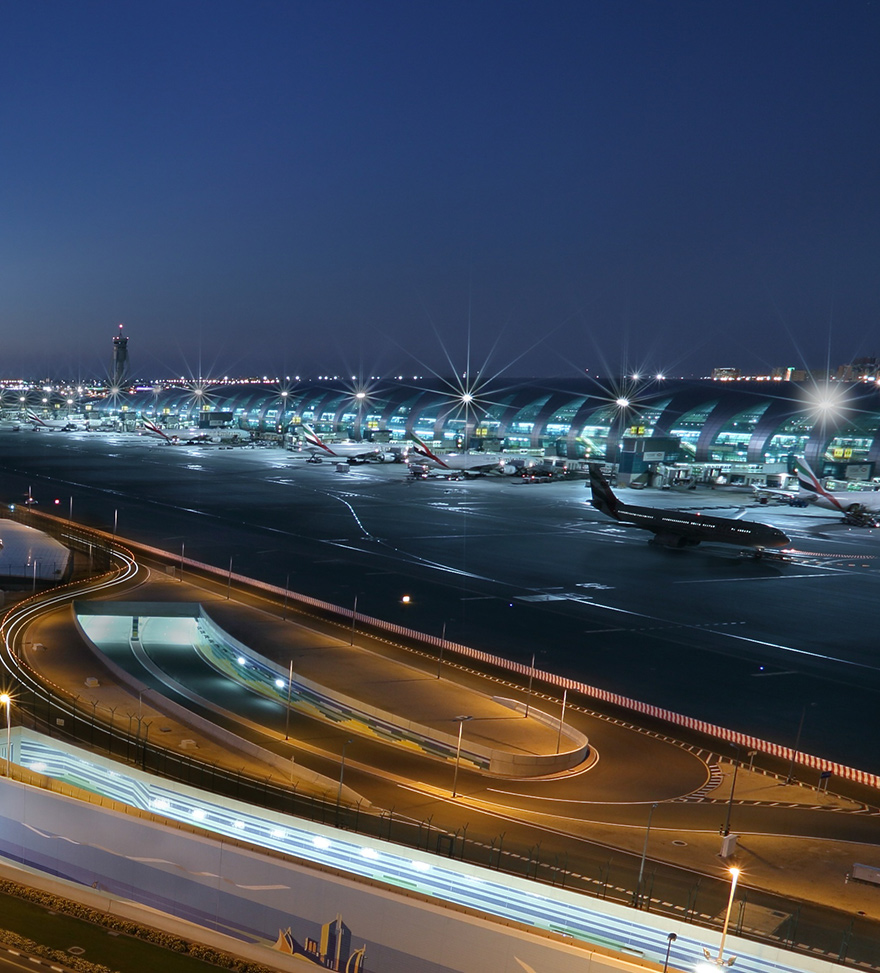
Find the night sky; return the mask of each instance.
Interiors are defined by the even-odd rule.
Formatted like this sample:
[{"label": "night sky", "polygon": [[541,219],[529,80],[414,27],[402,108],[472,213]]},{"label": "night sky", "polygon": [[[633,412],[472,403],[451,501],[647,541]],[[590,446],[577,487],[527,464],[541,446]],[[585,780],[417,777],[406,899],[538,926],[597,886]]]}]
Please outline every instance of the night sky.
[{"label": "night sky", "polygon": [[880,4],[855,0],[733,2],[448,0],[158,0],[0,0],[0,376],[104,377],[117,324],[124,321],[136,376],[449,374],[467,367],[516,376],[599,375],[637,370],[698,377],[720,364],[757,372],[775,365],[821,367],[880,352]]}]

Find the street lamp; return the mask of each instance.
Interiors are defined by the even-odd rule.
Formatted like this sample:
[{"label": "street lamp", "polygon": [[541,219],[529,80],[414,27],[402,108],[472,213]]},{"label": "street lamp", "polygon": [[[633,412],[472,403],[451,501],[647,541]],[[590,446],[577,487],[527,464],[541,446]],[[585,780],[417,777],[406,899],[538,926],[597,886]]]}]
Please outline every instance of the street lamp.
[{"label": "street lamp", "polygon": [[437,679],[439,680],[441,676],[441,672],[444,650],[446,643],[446,634],[447,622],[445,619],[442,626],[440,650],[438,658]]},{"label": "street lamp", "polygon": [[670,956],[671,944],[677,940],[677,933],[672,932],[667,935],[667,945],[663,969],[663,973],[667,973],[667,970]]},{"label": "street lamp", "polygon": [[794,764],[799,753],[801,736],[806,714],[807,708],[816,704],[812,703],[805,703],[803,707],[798,727],[794,749],[793,750],[787,777],[785,783],[790,784],[793,778]]},{"label": "street lamp", "polygon": [[457,794],[457,779],[458,775],[462,740],[463,723],[470,720],[474,717],[467,715],[462,715],[454,718],[459,724],[454,774],[452,792],[452,797],[455,798]]},{"label": "street lamp", "polygon": [[535,668],[535,653],[533,651],[529,671],[529,678],[527,700],[525,710],[525,718],[528,719],[532,692],[533,679]]},{"label": "street lamp", "polygon": [[645,837],[641,859],[634,904],[637,908],[641,908],[642,887],[643,877],[650,832],[652,818],[654,810],[658,807],[657,803],[653,803],[650,807],[645,835]]},{"label": "street lamp", "polygon": [[558,726],[557,740],[556,745],[556,753],[558,754],[560,751],[562,731],[564,723],[565,713],[567,701],[567,688],[564,689],[561,711],[561,714]]},{"label": "street lamp", "polygon": [[337,820],[341,800],[343,785],[343,780],[345,765],[346,747],[353,742],[351,738],[350,738],[343,743],[341,755],[340,774],[336,806]]},{"label": "street lamp", "polygon": [[[729,896],[718,954],[716,964],[720,967],[724,965],[723,956],[723,952],[728,930],[731,913],[737,881],[740,874],[740,869],[736,867],[729,868],[731,879],[731,884]],[[735,957],[731,957],[727,964],[732,966]]]},{"label": "street lamp", "polygon": [[358,600],[358,594],[355,593],[353,607],[350,640],[350,645],[353,646],[354,642],[356,623]]},{"label": "street lamp", "polygon": [[730,744],[737,752],[737,757],[734,761],[734,770],[732,779],[731,788],[728,804],[726,818],[722,834],[725,837],[730,834],[730,824],[737,774],[739,767],[739,760],[740,748],[734,744]]},{"label": "street lamp", "polygon": [[6,777],[10,776],[11,733],[11,710],[12,698],[7,692],[0,695],[0,702],[5,706],[6,710],[7,745],[6,750]]},{"label": "street lamp", "polygon": [[289,740],[289,724],[290,716],[291,696],[293,677],[293,661],[291,658],[289,666],[289,675],[287,685],[287,701],[285,727],[285,741]]}]

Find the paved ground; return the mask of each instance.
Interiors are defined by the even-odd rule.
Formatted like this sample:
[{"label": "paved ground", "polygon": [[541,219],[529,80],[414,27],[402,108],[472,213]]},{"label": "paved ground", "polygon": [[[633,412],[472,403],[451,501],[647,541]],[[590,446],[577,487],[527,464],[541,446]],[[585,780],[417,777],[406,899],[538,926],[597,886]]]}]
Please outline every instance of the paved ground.
[{"label": "paved ground", "polygon": [[536,665],[696,717],[792,746],[805,707],[801,744],[805,751],[880,773],[880,755],[863,723],[876,710],[880,681],[872,640],[880,567],[880,531],[845,528],[832,513],[755,505],[748,493],[729,491],[627,492],[632,501],[770,521],[791,534],[798,555],[788,564],[755,563],[721,547],[671,553],[650,549],[643,531],[622,529],[589,508],[583,481],[515,486],[509,479],[410,482],[397,464],[362,466],[340,475],[332,464],[312,465],[281,450],[227,450],[165,446],[139,436],[0,433],[4,457],[0,489],[7,499],[22,498],[30,487],[42,506],[66,510],[72,497],[75,518],[143,540],[226,569],[231,557],[236,571],[348,606],[358,597],[361,611],[438,635],[445,625],[449,638],[527,662],[535,652]]},{"label": "paved ground", "polygon": [[[723,821],[729,806],[733,832],[741,831],[738,860],[745,870],[744,884],[772,889],[787,895],[880,919],[880,893],[867,886],[845,882],[854,861],[874,862],[877,845],[774,833],[755,833],[741,826],[752,802],[800,807],[805,815],[809,809],[823,808],[826,815],[865,821],[865,810],[858,804],[799,784],[787,785],[776,777],[739,768],[734,803],[728,806],[734,765],[722,760],[719,780],[703,790],[701,809],[709,810],[711,820]],[[192,740],[200,758],[238,769],[246,762],[242,756],[215,745],[211,740],[164,716],[149,703],[115,685],[73,631],[69,612],[60,610],[28,632],[28,660],[62,687],[81,687],[81,707],[112,707],[129,720],[139,712],[160,734],[163,743],[174,748]],[[525,821],[550,830],[565,829],[574,837],[625,848],[638,855],[644,844],[651,794],[648,788],[636,806],[627,809],[619,805],[607,816],[607,806],[595,805],[577,819],[531,806],[517,813]],[[664,802],[653,814],[648,846],[648,863],[657,858],[701,871],[723,869],[717,827],[685,827],[681,822],[682,803]],[[163,587],[171,599],[198,597],[212,604],[218,619],[242,636],[254,632],[252,608],[239,608],[214,593],[186,590],[175,582],[160,578],[142,593],[152,601]],[[492,790],[507,790],[507,785],[489,782],[484,788],[464,787],[458,801],[459,807],[475,811],[500,810],[501,798],[492,799]],[[450,699],[449,709],[462,709],[464,700],[474,701],[473,691],[446,677],[432,688]],[[422,802],[433,797],[447,805],[449,801],[448,781],[443,788],[426,780],[418,786]],[[262,616],[260,641],[265,645],[267,632],[294,629],[293,623]],[[317,648],[326,640],[323,633],[301,629],[296,645]],[[327,675],[334,662],[319,651],[312,654],[312,673]],[[419,670],[405,670],[380,658],[381,669],[405,679]],[[370,687],[384,699],[389,685]],[[98,678],[100,686],[86,686],[89,678]],[[337,650],[351,654],[349,650],[337,640]],[[361,663],[369,657],[358,651]],[[259,771],[272,776],[268,767]]]}]

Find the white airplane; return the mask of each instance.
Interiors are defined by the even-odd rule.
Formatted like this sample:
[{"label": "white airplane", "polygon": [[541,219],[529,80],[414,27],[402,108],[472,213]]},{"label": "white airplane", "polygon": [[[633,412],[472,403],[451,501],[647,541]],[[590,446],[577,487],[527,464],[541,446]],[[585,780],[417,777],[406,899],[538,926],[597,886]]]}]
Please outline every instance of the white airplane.
[{"label": "white airplane", "polygon": [[804,459],[796,457],[794,462],[799,488],[799,496],[811,503],[824,508],[835,510],[843,514],[845,523],[858,526],[876,526],[880,520],[880,491],[830,491],[826,490]]},{"label": "white airplane", "polygon": [[442,469],[451,472],[458,472],[467,475],[481,475],[487,473],[502,473],[515,471],[507,465],[507,458],[500,454],[475,452],[471,453],[434,453],[423,440],[413,433],[412,438],[415,444],[412,448],[415,453]]},{"label": "white airplane", "polygon": [[54,418],[44,419],[39,416],[32,410],[27,410],[26,415],[27,421],[33,424],[34,429],[45,428],[45,429],[67,431],[75,431],[84,427],[87,423],[69,418]]},{"label": "white airplane", "polygon": [[385,461],[394,458],[392,454],[384,452],[377,444],[366,442],[355,442],[349,441],[338,443],[325,443],[308,424],[302,422],[300,426],[304,442],[304,449],[310,453],[310,462],[318,462],[324,457],[354,461],[361,460],[365,461],[370,460]]},{"label": "white airplane", "polygon": [[776,500],[796,506],[805,506],[810,502],[809,499],[802,496],[800,491],[797,487],[790,489],[764,486],[752,483],[751,488],[754,494],[754,499],[761,503],[765,503],[772,499]]},{"label": "white airplane", "polygon": [[161,437],[167,444],[174,445],[180,444],[178,438],[169,436],[167,433],[156,424],[148,420],[144,420],[143,427],[145,432]]}]

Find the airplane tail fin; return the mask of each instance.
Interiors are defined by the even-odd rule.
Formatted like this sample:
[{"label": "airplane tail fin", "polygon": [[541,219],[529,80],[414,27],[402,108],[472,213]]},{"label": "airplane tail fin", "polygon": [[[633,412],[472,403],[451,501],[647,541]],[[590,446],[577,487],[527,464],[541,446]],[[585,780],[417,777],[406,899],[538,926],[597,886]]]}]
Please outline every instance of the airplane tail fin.
[{"label": "airplane tail fin", "polygon": [[602,474],[598,464],[592,463],[589,466],[591,492],[592,496],[592,505],[601,512],[618,520],[618,513],[621,503]]},{"label": "airplane tail fin", "polygon": [[333,451],[318,435],[311,426],[304,422],[299,425],[305,441],[311,447],[322,450],[332,456],[336,455]]},{"label": "airplane tail fin", "polygon": [[448,468],[447,464],[435,454],[419,436],[413,432],[411,435],[412,440],[416,443],[415,451],[430,459],[442,467]]},{"label": "airplane tail fin", "polygon": [[803,458],[795,457],[794,462],[798,483],[800,489],[814,495],[821,495],[825,492],[819,480]]}]

